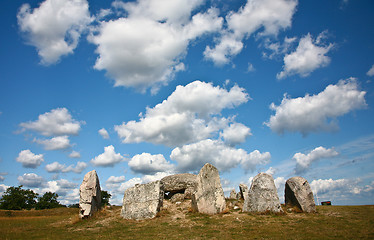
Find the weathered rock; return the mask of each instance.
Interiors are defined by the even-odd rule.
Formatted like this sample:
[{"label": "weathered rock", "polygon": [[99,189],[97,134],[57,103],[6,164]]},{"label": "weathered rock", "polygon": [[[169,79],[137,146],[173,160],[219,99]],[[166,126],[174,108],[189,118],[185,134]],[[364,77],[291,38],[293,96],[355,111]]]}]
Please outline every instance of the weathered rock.
[{"label": "weathered rock", "polygon": [[121,211],[121,216],[126,219],[141,220],[145,219],[154,218],[159,211],[162,206],[163,200],[164,195],[163,186],[159,181],[149,183],[145,184],[137,184],[133,187],[127,189],[124,194],[122,210]]},{"label": "weathered rock", "polygon": [[161,179],[161,183],[163,184],[165,193],[169,193],[170,197],[177,193],[183,193],[185,194],[185,198],[190,199],[194,191],[194,188],[196,184],[196,175],[194,174],[184,173],[182,174],[178,174],[167,176]]},{"label": "weathered rock", "polygon": [[182,202],[183,201],[185,197],[184,194],[180,193],[178,193],[174,194],[171,198],[170,201],[174,203],[178,202]]},{"label": "weathered rock", "polygon": [[199,173],[197,177],[197,182],[194,193],[192,197],[191,205],[194,210],[201,213],[212,214],[216,214],[222,212],[226,207],[226,203],[223,190],[221,184],[218,170],[212,164],[206,163],[202,168]]},{"label": "weathered rock", "polygon": [[239,184],[240,196],[241,199],[245,199],[247,197],[248,191],[248,187],[244,184]]},{"label": "weathered rock", "polygon": [[235,189],[233,189],[230,193],[230,197],[228,198],[233,199],[237,199],[237,192],[236,194]]},{"label": "weathered rock", "polygon": [[79,214],[79,218],[84,218],[92,216],[94,212],[96,212],[101,206],[101,190],[98,176],[95,170],[88,172],[84,177],[83,181],[80,187]]},{"label": "weathered rock", "polygon": [[247,195],[247,199],[244,200],[243,208],[243,212],[274,212],[276,213],[283,212],[280,203],[273,177],[271,175],[264,173],[260,173],[254,177],[249,191]]},{"label": "weathered rock", "polygon": [[292,177],[286,181],[285,188],[285,201],[286,205],[296,206],[301,210],[304,212],[313,213],[311,212],[316,212],[315,202],[311,188],[307,180],[301,177]]}]

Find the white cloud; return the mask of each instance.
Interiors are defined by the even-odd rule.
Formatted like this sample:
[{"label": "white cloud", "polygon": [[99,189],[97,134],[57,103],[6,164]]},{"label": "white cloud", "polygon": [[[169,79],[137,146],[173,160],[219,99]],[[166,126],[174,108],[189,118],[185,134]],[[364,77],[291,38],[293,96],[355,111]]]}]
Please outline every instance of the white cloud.
[{"label": "white cloud", "polygon": [[226,143],[232,146],[245,142],[246,138],[252,135],[250,128],[249,128],[244,125],[240,123],[231,123],[229,127],[225,128],[221,134],[220,135],[224,140]]},{"label": "white cloud", "polygon": [[57,162],[54,162],[50,164],[47,164],[45,168],[47,171],[48,172],[52,172],[56,173],[63,172],[63,173],[70,172],[81,173],[87,166],[88,165],[84,162],[80,162],[78,161],[76,165],[77,166],[71,165],[67,166],[65,164],[61,164]]},{"label": "white cloud", "polygon": [[0,182],[1,182],[5,180],[5,177],[4,176],[8,175],[8,172],[0,172]]},{"label": "white cloud", "polygon": [[77,203],[77,199],[79,202],[79,191],[78,184],[69,181],[65,179],[61,179],[59,180],[53,181],[49,181],[43,184],[41,190],[40,188],[36,189],[35,189],[37,193],[42,194],[46,192],[54,192],[58,194],[59,195],[58,199],[61,203],[66,204],[68,204]]},{"label": "white cloud", "polygon": [[175,0],[171,1],[140,0],[135,2],[127,3],[115,2],[114,6],[118,8],[123,8],[127,13],[127,17],[108,21],[102,21],[96,31],[89,37],[89,41],[97,45],[96,51],[99,55],[96,61],[95,69],[107,71],[108,76],[115,80],[115,86],[133,87],[143,92],[147,89],[151,87],[153,92],[157,91],[161,85],[166,84],[171,80],[178,71],[184,70],[184,65],[182,61],[186,53],[189,43],[196,38],[206,33],[217,31],[221,28],[222,22],[222,18],[218,17],[218,11],[214,9],[210,9],[204,13],[199,13],[190,18],[192,11],[204,1]]},{"label": "white cloud", "polygon": [[37,155],[33,153],[29,150],[22,150],[16,159],[16,161],[22,163],[22,166],[26,168],[35,168],[41,165],[41,164],[44,160],[44,158],[43,154],[39,154]]},{"label": "white cloud", "polygon": [[45,136],[51,136],[58,135],[56,136],[67,135],[78,135],[81,128],[81,123],[73,119],[69,112],[66,108],[57,108],[43,114],[39,115],[38,120],[22,123],[20,125],[23,129],[21,130],[32,130],[37,132]]},{"label": "white cloud", "polygon": [[284,198],[285,188],[286,179],[283,177],[278,177],[274,179],[275,186],[276,186],[279,199],[282,204],[285,200]]},{"label": "white cloud", "polygon": [[44,149],[47,150],[61,150],[66,149],[71,147],[69,138],[67,137],[69,136],[60,136],[44,140],[38,139],[34,139],[34,143],[35,142],[41,145],[44,145]]},{"label": "white cloud", "polygon": [[374,76],[374,63],[372,66],[366,74],[368,74],[366,75],[371,77]]},{"label": "white cloud", "polygon": [[303,97],[292,99],[285,95],[280,105],[276,106],[273,102],[270,106],[271,109],[275,111],[275,115],[272,115],[266,125],[279,134],[282,134],[286,131],[295,132],[299,132],[305,135],[311,132],[335,130],[337,126],[335,122],[336,118],[356,109],[364,108],[366,104],[364,96],[367,92],[358,90],[358,85],[356,79],[352,78],[345,80],[341,80],[335,85],[328,85],[325,90],[316,95],[311,96],[307,94]]},{"label": "white cloud", "polygon": [[166,160],[162,154],[152,155],[148,153],[143,153],[133,156],[132,159],[128,162],[128,166],[135,172],[145,174],[153,174],[159,172],[165,172],[172,171],[174,167],[170,162],[166,161]]},{"label": "white cloud", "polygon": [[117,183],[124,182],[125,180],[125,176],[117,176],[119,177],[114,176],[110,176],[106,181],[108,183]]},{"label": "white cloud", "polygon": [[330,178],[331,179],[321,179],[313,180],[310,184],[312,191],[317,199],[317,202],[329,200],[334,202],[345,201],[352,198],[357,197],[358,195],[363,193],[364,188],[359,185],[360,179],[338,179],[334,180]]},{"label": "white cloud", "polygon": [[103,128],[99,130],[98,133],[105,139],[109,139],[109,134],[105,128]]},{"label": "white cloud", "polygon": [[256,165],[269,163],[270,157],[270,152],[261,153],[257,150],[256,150],[248,154],[245,150],[232,148],[226,145],[221,141],[217,140],[206,139],[199,142],[175,148],[171,153],[170,158],[178,163],[177,169],[183,171],[195,171],[200,169],[204,164],[208,162],[214,165],[221,171],[227,171],[230,169],[239,165],[246,171],[250,170],[254,171]]},{"label": "white cloud", "polygon": [[88,3],[86,0],[47,0],[42,2],[38,8],[31,9],[29,4],[23,4],[20,9],[17,15],[18,24],[20,28],[21,32],[25,33],[27,43],[37,48],[38,53],[41,58],[41,63],[47,65],[58,62],[61,56],[72,54],[78,43],[81,33],[91,21]]},{"label": "white cloud", "polygon": [[5,177],[0,175],[0,182],[4,181],[5,179]]},{"label": "white cloud", "polygon": [[204,53],[205,58],[213,61],[217,65],[227,64],[230,60],[230,58],[240,53],[243,48],[243,39],[248,38],[257,31],[260,36],[277,35],[279,31],[291,26],[291,21],[297,5],[297,0],[248,0],[245,6],[240,8],[237,12],[231,12],[226,16],[227,28],[222,31],[215,47],[211,49],[208,45]]},{"label": "white cloud", "polygon": [[115,164],[125,160],[125,158],[119,153],[115,153],[115,150],[113,146],[111,145],[104,148],[104,153],[101,154],[97,156],[93,159],[91,161],[92,164],[96,166],[101,166],[106,167],[111,166],[112,168]]},{"label": "white cloud", "polygon": [[4,193],[7,189],[8,187],[9,189],[9,186],[2,184],[0,184],[0,199]]},{"label": "white cloud", "polygon": [[18,178],[17,178],[20,184],[25,186],[26,187],[39,187],[42,185],[44,180],[43,177],[36,175],[38,174],[32,173],[26,173],[22,176],[18,176]]},{"label": "white cloud", "polygon": [[253,65],[252,63],[248,62],[248,65],[247,72],[254,72],[256,70]]},{"label": "white cloud", "polygon": [[220,113],[224,108],[233,108],[248,101],[249,97],[243,88],[235,86],[228,90],[219,87],[215,87],[210,83],[195,81],[185,86],[177,86],[176,90],[165,100],[153,108],[147,108],[145,116],[141,116],[140,121],[130,121],[114,127],[118,134],[123,139],[123,143],[129,143],[150,142],[156,144],[163,144],[169,146],[178,146],[208,138],[217,133],[221,129],[226,128],[228,124],[232,120],[224,118],[218,118],[214,116]]},{"label": "white cloud", "polygon": [[69,155],[70,158],[80,158],[81,157],[80,153],[76,151],[72,151]]},{"label": "white cloud", "polygon": [[312,163],[324,158],[330,158],[339,155],[339,153],[332,148],[328,149],[325,148],[321,146],[314,149],[307,154],[299,153],[294,154],[293,159],[296,160],[296,164],[295,171],[297,174],[305,171],[309,168]]},{"label": "white cloud", "polygon": [[284,57],[284,62],[283,71],[277,74],[277,78],[282,79],[288,76],[296,75],[297,74],[303,77],[309,76],[311,72],[319,68],[327,66],[330,62],[330,58],[326,55],[332,48],[334,44],[325,45],[320,42],[324,37],[325,33],[323,31],[314,41],[309,33],[304,37],[300,39],[299,45],[295,51],[289,54]]}]

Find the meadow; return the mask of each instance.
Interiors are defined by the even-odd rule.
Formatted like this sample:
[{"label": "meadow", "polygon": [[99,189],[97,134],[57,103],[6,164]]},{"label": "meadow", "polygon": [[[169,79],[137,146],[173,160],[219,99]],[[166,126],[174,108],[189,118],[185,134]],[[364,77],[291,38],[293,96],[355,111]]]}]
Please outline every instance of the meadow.
[{"label": "meadow", "polygon": [[278,239],[374,239],[374,206],[317,206],[317,213],[313,214],[290,212],[284,207],[287,213],[279,215],[273,214],[253,214],[243,213],[239,210],[230,209],[224,213],[212,216],[191,212],[186,202],[178,206],[165,201],[163,210],[154,219],[139,221],[124,220],[120,216],[121,207],[114,206],[103,209],[91,218],[82,220],[78,218],[78,209],[66,208],[61,208],[45,210],[0,211],[0,239],[140,239]]}]

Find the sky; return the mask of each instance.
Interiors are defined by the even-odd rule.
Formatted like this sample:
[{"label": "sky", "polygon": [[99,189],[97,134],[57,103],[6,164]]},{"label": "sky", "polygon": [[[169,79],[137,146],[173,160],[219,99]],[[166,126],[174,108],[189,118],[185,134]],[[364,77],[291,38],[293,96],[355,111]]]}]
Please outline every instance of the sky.
[{"label": "sky", "polygon": [[111,1],[89,0],[6,0],[1,2],[0,15],[1,36],[0,44],[0,195],[9,187],[21,185],[40,194],[49,191],[58,193],[60,203],[73,204],[79,202],[79,187],[86,172],[96,169],[102,188],[112,194],[111,204],[121,205],[124,191],[135,184],[158,180],[167,175],[186,172],[197,173],[207,161],[217,167],[220,172],[221,182],[226,195],[241,183],[250,186],[252,178],[262,171],[273,175],[280,199],[284,203],[284,183],[290,177],[301,176],[307,179],[313,191],[317,203],[328,200],[337,205],[351,205],[374,204],[374,26],[374,1],[330,0],[301,1],[293,0],[161,0]]}]

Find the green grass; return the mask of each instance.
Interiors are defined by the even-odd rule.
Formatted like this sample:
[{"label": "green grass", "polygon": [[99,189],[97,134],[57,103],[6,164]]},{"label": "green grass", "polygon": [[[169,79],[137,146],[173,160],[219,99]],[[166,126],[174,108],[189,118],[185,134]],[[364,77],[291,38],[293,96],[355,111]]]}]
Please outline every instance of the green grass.
[{"label": "green grass", "polygon": [[122,219],[119,215],[120,211],[119,207],[103,210],[90,219],[84,220],[78,220],[78,210],[65,208],[48,210],[12,211],[0,211],[0,239],[127,239],[374,239],[374,206],[317,206],[317,214],[290,213],[283,215],[270,214],[266,215],[241,213],[236,211],[212,216],[185,211],[183,216],[174,217],[172,212],[166,211],[160,213],[156,218],[144,221],[131,221]]}]

